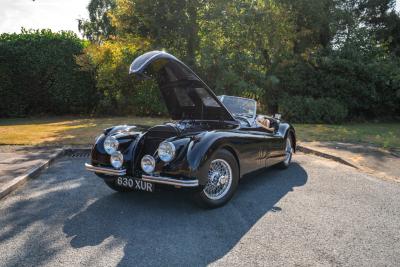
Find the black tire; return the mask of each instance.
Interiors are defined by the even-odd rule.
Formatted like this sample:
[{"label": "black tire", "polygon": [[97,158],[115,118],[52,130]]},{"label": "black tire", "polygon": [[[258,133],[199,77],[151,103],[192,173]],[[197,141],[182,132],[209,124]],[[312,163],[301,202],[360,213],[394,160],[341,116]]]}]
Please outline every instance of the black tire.
[{"label": "black tire", "polygon": [[281,169],[287,169],[290,165],[292,159],[293,153],[293,146],[294,142],[293,140],[292,133],[291,135],[290,132],[285,141],[285,152],[287,149],[287,143],[289,140],[291,149],[290,155],[286,155],[285,158],[285,160],[276,165],[278,166],[277,167]]},{"label": "black tire", "polygon": [[225,163],[229,164],[231,171],[231,177],[232,177],[230,185],[226,187],[226,192],[221,198],[217,199],[213,199],[209,197],[205,191],[206,190],[206,186],[200,191],[196,193],[194,197],[195,201],[199,206],[207,208],[216,208],[225,205],[233,196],[238,186],[239,178],[239,169],[238,164],[234,156],[229,151],[224,149],[220,149],[214,154],[210,160],[206,163],[207,173],[211,165],[211,163],[220,160]]},{"label": "black tire", "polygon": [[115,183],[115,180],[104,180],[105,184],[109,187],[115,191],[123,193],[130,192],[134,191],[134,189],[123,187],[120,186]]}]

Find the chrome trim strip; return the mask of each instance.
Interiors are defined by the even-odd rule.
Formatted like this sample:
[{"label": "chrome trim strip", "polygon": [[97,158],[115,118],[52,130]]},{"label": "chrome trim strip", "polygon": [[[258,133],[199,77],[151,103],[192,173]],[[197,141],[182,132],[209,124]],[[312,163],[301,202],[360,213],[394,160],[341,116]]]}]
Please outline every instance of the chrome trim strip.
[{"label": "chrome trim strip", "polygon": [[109,168],[101,167],[97,167],[92,165],[88,163],[85,163],[85,166],[86,170],[93,172],[105,174],[109,175],[120,176],[126,175],[126,169],[118,169],[120,170]]},{"label": "chrome trim strip", "polygon": [[148,182],[164,184],[171,185],[179,186],[184,187],[195,187],[199,186],[199,183],[197,179],[195,180],[181,180],[165,177],[161,177],[146,175],[142,175],[142,180]]}]

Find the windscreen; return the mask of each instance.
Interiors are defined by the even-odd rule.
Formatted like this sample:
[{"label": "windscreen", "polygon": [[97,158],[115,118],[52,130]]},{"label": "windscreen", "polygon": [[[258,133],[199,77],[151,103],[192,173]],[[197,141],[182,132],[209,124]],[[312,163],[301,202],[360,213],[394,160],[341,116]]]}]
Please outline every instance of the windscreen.
[{"label": "windscreen", "polygon": [[250,118],[255,116],[256,112],[256,101],[251,99],[244,98],[231,96],[223,96],[219,97],[221,101],[230,112],[235,116],[243,116],[248,117]]}]

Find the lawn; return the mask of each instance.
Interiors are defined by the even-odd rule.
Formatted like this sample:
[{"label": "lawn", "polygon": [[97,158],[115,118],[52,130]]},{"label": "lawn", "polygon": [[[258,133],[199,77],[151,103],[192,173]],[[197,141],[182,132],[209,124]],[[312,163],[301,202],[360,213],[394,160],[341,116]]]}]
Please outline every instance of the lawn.
[{"label": "lawn", "polygon": [[0,145],[38,145],[42,146],[49,145],[85,145],[92,144],[96,136],[102,133],[103,129],[116,125],[127,124],[133,124],[147,126],[154,125],[168,120],[169,119],[141,117],[124,117],[92,118],[70,117],[52,117],[48,118],[0,119]]},{"label": "lawn", "polygon": [[[102,130],[114,125],[125,124],[134,124],[138,125],[149,126],[168,121],[168,119],[158,118],[136,117],[89,118],[75,117],[52,117],[48,118],[14,119],[0,119],[0,145],[88,145],[93,143],[96,136],[100,134]],[[400,149],[400,123],[361,123],[359,124],[329,125],[323,124],[296,124],[295,126],[299,141],[335,141],[372,144],[383,148]]]},{"label": "lawn", "polygon": [[320,124],[294,124],[299,141],[334,141],[354,143],[363,143],[372,145],[387,149],[400,149],[400,123],[357,123],[353,124],[334,125]]}]

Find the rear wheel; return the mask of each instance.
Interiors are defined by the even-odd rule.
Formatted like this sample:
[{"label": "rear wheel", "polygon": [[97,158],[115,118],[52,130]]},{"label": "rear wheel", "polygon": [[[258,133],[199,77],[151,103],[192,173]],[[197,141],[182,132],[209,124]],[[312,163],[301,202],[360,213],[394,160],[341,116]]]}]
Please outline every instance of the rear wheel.
[{"label": "rear wheel", "polygon": [[237,188],[239,179],[239,169],[235,158],[230,152],[224,149],[222,149],[217,151],[208,164],[207,182],[202,191],[198,192],[195,198],[197,203],[203,207],[214,208],[224,205],[231,199]]},{"label": "rear wheel", "polygon": [[292,157],[293,153],[293,140],[291,135],[289,134],[286,140],[285,151],[285,158],[283,162],[279,163],[279,167],[284,169],[288,168],[291,162]]}]

